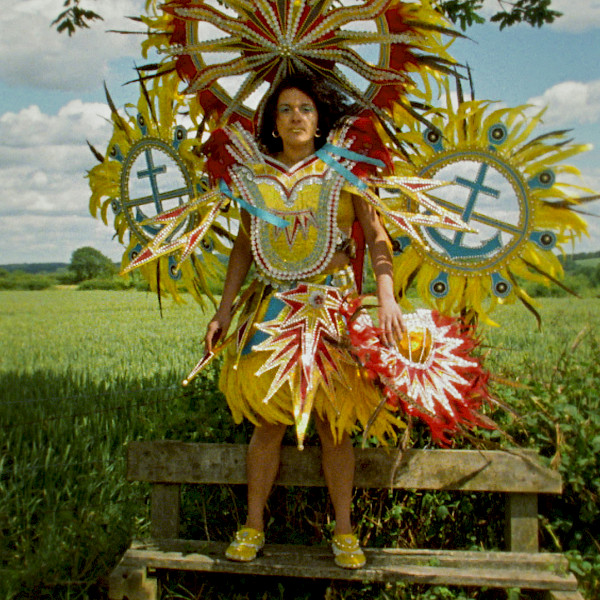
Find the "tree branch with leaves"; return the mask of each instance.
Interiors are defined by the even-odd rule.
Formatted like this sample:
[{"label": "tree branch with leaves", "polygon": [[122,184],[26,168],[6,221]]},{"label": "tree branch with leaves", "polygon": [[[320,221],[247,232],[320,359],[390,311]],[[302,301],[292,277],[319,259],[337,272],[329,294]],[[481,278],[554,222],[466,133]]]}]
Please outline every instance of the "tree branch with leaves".
[{"label": "tree branch with leaves", "polygon": [[83,8],[81,4],[81,0],[65,0],[63,6],[65,9],[52,21],[51,25],[54,25],[59,33],[67,32],[69,36],[73,35],[78,29],[89,28],[91,22],[104,19],[101,15],[89,9]]},{"label": "tree branch with leaves", "polygon": [[[498,24],[500,29],[520,23],[526,23],[530,25],[539,27],[553,22],[563,14],[550,8],[552,0],[519,0],[512,2],[505,0],[495,0],[499,10],[490,17],[490,21]],[[480,13],[484,5],[484,0],[438,0],[434,5],[454,23],[458,23],[463,30],[475,24],[483,24],[486,20]]]},{"label": "tree branch with leaves", "polygon": [[[563,14],[551,8],[552,0],[493,0],[497,5],[497,11],[490,17],[490,21],[498,24],[500,29],[520,23],[526,23],[532,26],[540,27],[553,22]],[[464,30],[476,24],[482,24],[486,22],[486,18],[481,15],[485,0],[434,0],[434,6],[450,20]],[[71,37],[78,29],[89,28],[92,21],[103,20],[102,16],[89,8],[84,8],[84,4],[89,7],[92,0],[65,0],[63,5],[65,9],[52,22],[60,33],[67,32]]]}]

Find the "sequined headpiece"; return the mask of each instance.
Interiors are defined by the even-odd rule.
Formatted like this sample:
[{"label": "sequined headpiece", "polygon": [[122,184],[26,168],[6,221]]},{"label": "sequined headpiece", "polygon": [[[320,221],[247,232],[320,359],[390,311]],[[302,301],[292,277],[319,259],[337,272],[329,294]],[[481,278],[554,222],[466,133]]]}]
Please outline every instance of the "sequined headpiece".
[{"label": "sequined headpiece", "polygon": [[310,72],[328,80],[352,98],[380,115],[389,110],[394,102],[402,103],[407,91],[413,86],[413,75],[448,71],[452,63],[442,43],[442,34],[457,35],[446,26],[442,16],[430,6],[428,1],[404,2],[396,0],[223,0],[173,0],[161,6],[163,14],[147,21],[152,31],[149,43],[170,57],[161,67],[174,68],[187,84],[186,92],[196,94],[205,114],[215,117],[219,124],[234,121],[252,121],[258,97],[263,96],[265,88],[291,73]]}]

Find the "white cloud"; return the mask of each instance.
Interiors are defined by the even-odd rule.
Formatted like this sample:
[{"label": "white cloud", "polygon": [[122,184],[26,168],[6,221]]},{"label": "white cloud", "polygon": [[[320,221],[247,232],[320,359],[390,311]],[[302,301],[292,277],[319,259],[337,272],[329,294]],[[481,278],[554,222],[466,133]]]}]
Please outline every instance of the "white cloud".
[{"label": "white cloud", "polygon": [[20,148],[39,148],[40,146],[77,144],[86,138],[96,139],[107,131],[107,120],[110,114],[109,106],[99,103],[84,103],[80,100],[72,100],[60,109],[57,115],[52,116],[44,114],[37,105],[32,105],[17,112],[8,112],[0,117],[0,133],[3,146],[16,146]]},{"label": "white cloud", "polygon": [[3,33],[0,39],[0,78],[12,86],[27,86],[49,90],[82,91],[97,85],[98,81],[109,77],[110,61],[130,56],[139,58],[139,36],[105,33],[108,29],[140,30],[140,26],[126,19],[125,15],[138,15],[143,7],[143,0],[103,0],[96,9],[104,16],[104,21],[97,22],[89,29],[82,30],[70,37],[65,34],[58,34],[50,23],[62,9],[62,3],[55,0],[21,0],[0,11],[0,29]]},{"label": "white cloud", "polygon": [[552,9],[563,13],[563,16],[556,20],[552,27],[562,30],[572,32],[576,32],[598,28],[600,27],[600,3],[596,0],[553,0],[551,6]]},{"label": "white cloud", "polygon": [[75,100],[62,107],[56,115],[46,115],[35,104],[16,113],[10,112],[0,116],[0,254],[2,263],[19,262],[68,261],[72,252],[83,245],[92,245],[113,258],[117,258],[121,252],[119,244],[111,240],[113,230],[93,218],[88,213],[89,189],[85,174],[96,162],[84,140],[89,139],[99,150],[104,151],[113,129],[107,120],[109,108],[99,103],[85,103]]},{"label": "white cloud", "polygon": [[549,107],[544,116],[544,120],[558,126],[570,123],[591,124],[600,121],[600,80],[590,81],[591,82],[568,81],[562,82],[548,89],[542,95],[529,99],[526,103],[541,107]]},{"label": "white cloud", "polygon": [[26,215],[28,216],[3,217],[0,221],[0,237],[2,241],[0,248],[2,264],[8,264],[30,262],[69,262],[73,251],[84,246],[91,246],[97,249],[115,261],[120,260],[122,252],[118,243],[111,239],[113,233],[99,221],[95,221],[91,217],[67,215]]}]

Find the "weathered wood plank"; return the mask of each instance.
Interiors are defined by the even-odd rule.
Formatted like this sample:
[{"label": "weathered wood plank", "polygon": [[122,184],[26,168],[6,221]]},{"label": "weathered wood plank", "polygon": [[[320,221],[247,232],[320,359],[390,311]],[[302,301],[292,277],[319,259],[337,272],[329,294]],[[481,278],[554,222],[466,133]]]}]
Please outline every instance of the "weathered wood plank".
[{"label": "weathered wood plank", "polygon": [[559,591],[551,590],[546,592],[545,596],[546,600],[584,600],[583,595],[577,591],[569,591],[567,592],[563,591]]},{"label": "weathered wood plank", "polygon": [[[481,586],[500,588],[517,587],[528,589],[572,591],[577,590],[577,583],[572,574],[561,576],[542,564],[538,568],[518,569],[518,561],[493,567],[484,561],[481,566],[469,552],[469,559],[452,566],[441,565],[442,554],[426,562],[421,555],[416,562],[409,560],[407,554],[393,554],[380,550],[366,548],[367,567],[355,571],[340,569],[334,565],[330,550],[326,547],[282,546],[266,546],[262,556],[250,563],[235,563],[224,559],[225,543],[205,542],[201,548],[195,547],[196,551],[184,552],[165,549],[159,550],[148,545],[139,548],[133,547],[124,555],[130,564],[138,562],[149,567],[197,571],[309,578],[354,580],[378,582],[399,581],[435,585]],[[453,560],[457,560],[459,556],[455,550]]]},{"label": "weathered wood plank", "polygon": [[506,528],[505,537],[507,549],[516,552],[538,552],[539,548],[538,535],[538,498],[536,494],[529,494],[516,493],[507,495],[506,504]]},{"label": "weathered wood plank", "polygon": [[[568,560],[564,555],[553,553],[527,553],[486,551],[440,550],[393,548],[380,548],[378,549],[367,549],[368,552],[377,552],[378,560],[385,560],[385,557],[408,564],[458,567],[463,566],[477,566],[481,568],[505,568],[509,566],[516,569],[540,569],[562,575],[568,574]],[[204,554],[217,556],[226,546],[226,542],[213,542],[201,540],[165,539],[144,541],[134,541],[131,548],[137,550],[159,551],[165,553],[178,552],[184,554]],[[269,544],[266,548],[265,553],[274,551],[280,556],[287,554],[298,555],[298,545],[281,545]],[[312,556],[330,555],[329,546],[299,546],[308,560],[312,560]]]},{"label": "weathered wood plank", "polygon": [[[355,486],[360,487],[376,487],[406,489],[485,491],[533,493],[560,493],[562,488],[561,475],[539,464],[535,451],[409,450],[372,448],[355,450],[356,458]],[[128,480],[170,483],[219,483],[242,484],[246,482],[245,469],[246,446],[234,444],[197,444],[172,441],[133,442],[128,445]],[[300,451],[293,447],[283,447],[280,472],[276,484],[281,485],[308,486],[324,485],[320,462],[320,447],[310,447]]]},{"label": "weathered wood plank", "polygon": [[156,483],[152,486],[151,497],[151,535],[155,538],[177,538],[179,535],[180,519],[180,485],[176,484],[162,484]]}]

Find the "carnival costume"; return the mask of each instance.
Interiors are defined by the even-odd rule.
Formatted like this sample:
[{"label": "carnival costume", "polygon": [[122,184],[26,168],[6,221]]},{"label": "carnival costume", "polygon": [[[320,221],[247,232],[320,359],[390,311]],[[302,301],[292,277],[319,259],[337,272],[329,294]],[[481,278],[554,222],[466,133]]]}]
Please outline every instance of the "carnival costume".
[{"label": "carnival costume", "polygon": [[[460,322],[427,310],[406,315],[407,334],[396,349],[385,347],[360,298],[362,242],[354,217],[352,195],[373,207],[385,223],[394,250],[396,291],[405,304],[407,288],[416,281],[422,299],[447,314],[460,314],[473,322],[486,318],[495,304],[519,299],[531,309],[533,305],[517,278],[557,281],[562,268],[550,251],[585,232],[585,225],[573,210],[577,200],[558,176],[574,170],[554,164],[584,149],[562,140],[563,132],[529,139],[537,119],[526,120],[519,109],[490,109],[489,103],[462,102],[458,108],[416,110],[415,105],[432,106],[434,85],[443,74],[457,74],[442,35],[456,35],[427,1],[367,0],[347,6],[327,0],[224,0],[218,3],[198,0],[172,0],[144,19],[151,33],[143,49],[156,48],[168,56],[156,70],[153,84],[140,77],[142,90],[136,118],[127,120],[111,104],[115,133],[100,164],[90,172],[91,210],[106,219],[111,206],[120,240],[130,234],[123,260],[124,271],[139,269],[154,289],[178,296],[181,281],[200,302],[212,297],[209,282],[220,279],[243,209],[251,215],[250,236],[256,276],[236,303],[237,327],[188,375],[190,381],[216,354],[225,353],[221,383],[236,422],[243,418],[295,424],[300,447],[312,409],[328,420],[336,437],[359,426],[382,441],[394,438],[403,412],[423,419],[441,444],[462,427],[491,424],[477,412],[488,397],[486,374],[472,354],[473,338]],[[265,82],[274,86],[290,72],[311,73],[329,80],[363,107],[361,117],[346,120],[315,154],[290,169],[260,151],[251,132],[262,116],[246,101]],[[497,200],[509,195],[513,206],[500,218],[475,205],[485,195]],[[330,272],[326,269],[336,250],[356,251],[351,267]],[[157,182],[173,166],[180,180],[165,192]],[[197,131],[194,138],[175,119],[177,111],[185,112]],[[203,24],[218,28],[224,36],[204,40]],[[362,90],[339,67],[368,82]],[[366,61],[366,46],[377,46],[378,58]],[[220,63],[207,57],[216,53],[236,56]],[[220,84],[227,77],[236,79],[237,91]],[[179,93],[179,81],[185,81],[187,97]],[[148,191],[137,191],[141,180],[148,181]],[[371,26],[355,28],[356,21]]]}]

